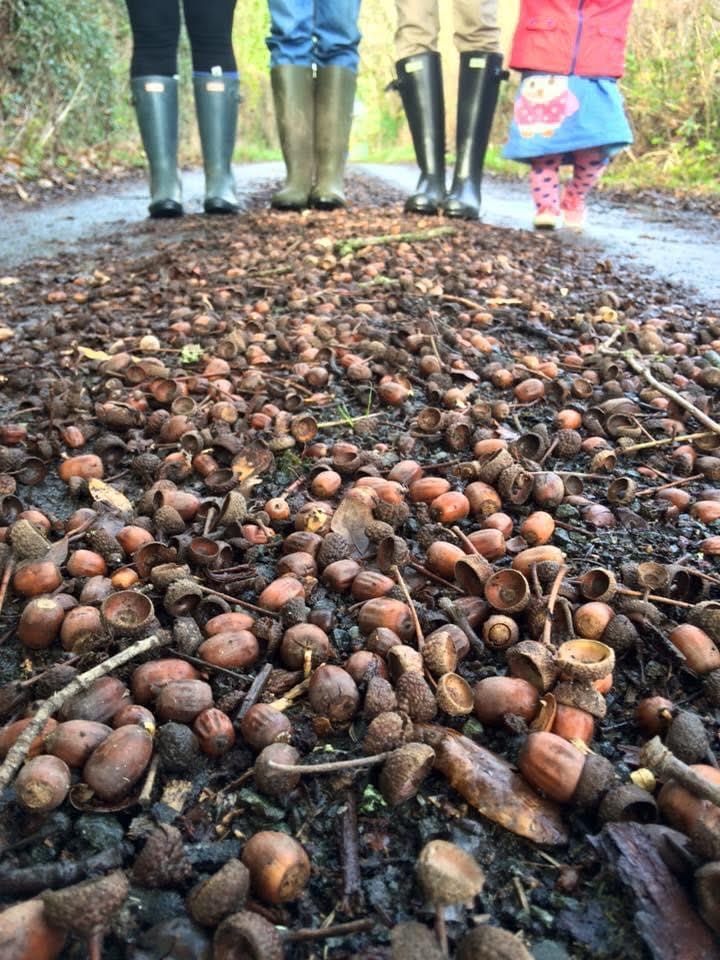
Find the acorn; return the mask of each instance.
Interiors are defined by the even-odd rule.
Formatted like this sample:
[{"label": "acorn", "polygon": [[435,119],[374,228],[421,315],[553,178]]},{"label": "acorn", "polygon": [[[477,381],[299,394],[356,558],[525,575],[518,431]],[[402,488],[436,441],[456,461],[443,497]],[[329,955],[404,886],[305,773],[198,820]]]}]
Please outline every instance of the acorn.
[{"label": "acorn", "polygon": [[636,627],[626,614],[617,614],[611,618],[602,635],[602,642],[613,649],[618,656],[630,650],[634,649],[639,641],[639,636]]},{"label": "acorn", "polygon": [[537,688],[524,679],[514,677],[490,676],[476,682],[473,688],[475,714],[481,723],[493,726],[503,724],[506,716],[518,716],[529,723],[536,717],[540,706],[540,697]]},{"label": "acorn", "polygon": [[528,736],[520,752],[518,763],[520,771],[529,783],[551,798],[561,803],[572,803],[582,808],[591,808],[597,805],[613,780],[613,768],[605,758],[595,754],[585,755],[568,741],[555,734],[547,732],[534,732]]},{"label": "acorn", "polygon": [[257,913],[248,911],[240,911],[225,918],[216,930],[213,942],[213,960],[283,960],[285,955],[281,938],[275,926]]},{"label": "acorn", "polygon": [[200,749],[199,740],[188,725],[172,722],[164,724],[158,728],[155,738],[155,747],[160,760],[162,770],[167,773],[171,773],[186,775],[197,771],[203,766],[204,756]]},{"label": "acorn", "polygon": [[367,755],[372,755],[396,749],[411,739],[413,735],[413,725],[409,715],[397,711],[389,711],[378,714],[368,725],[362,744],[363,752]]},{"label": "acorn", "polygon": [[50,924],[68,930],[87,941],[90,960],[101,960],[103,937],[114,915],[118,913],[127,899],[129,891],[128,879],[120,869],[107,875],[83,881],[60,890],[47,890],[41,894],[45,915]]},{"label": "acorn", "polygon": [[87,720],[71,720],[60,724],[44,737],[44,747],[46,752],[60,758],[71,768],[82,768],[94,749],[109,736],[112,731],[111,727],[105,724]]},{"label": "acorn", "polygon": [[427,745],[413,742],[397,748],[385,761],[379,774],[379,789],[386,802],[391,806],[395,806],[416,795],[422,783],[431,772],[435,757],[435,751]]},{"label": "acorn", "polygon": [[439,677],[446,673],[450,673],[455,670],[458,660],[456,648],[452,638],[449,632],[440,630],[435,632],[425,640],[422,650],[422,658],[426,668],[435,677]]},{"label": "acorn", "polygon": [[16,904],[0,912],[0,944],[2,944],[4,960],[58,960],[65,944],[67,934],[65,930],[50,924],[46,916],[42,900],[34,899]]},{"label": "acorn", "polygon": [[170,720],[182,723],[192,723],[201,712],[213,706],[213,694],[210,685],[198,679],[175,680],[163,685],[156,696],[154,710],[159,720],[164,721]]},{"label": "acorn", "polygon": [[53,597],[41,596],[31,599],[25,606],[19,620],[16,631],[17,636],[23,645],[34,650],[48,648],[57,639],[65,615],[65,611],[60,603]]},{"label": "acorn", "polygon": [[261,793],[277,797],[286,796],[300,783],[301,773],[286,771],[276,769],[270,764],[275,763],[286,765],[297,765],[300,758],[299,752],[287,743],[275,742],[263,748],[255,760],[254,771],[254,777],[257,788]]},{"label": "acorn", "polygon": [[442,840],[432,840],[422,848],[416,864],[416,871],[420,885],[427,900],[437,908],[450,905],[471,903],[484,887],[485,875],[474,858],[455,844]]},{"label": "acorn", "polygon": [[134,700],[139,704],[146,705],[150,704],[163,685],[176,680],[198,679],[199,675],[197,670],[187,661],[177,658],[162,658],[155,660],[149,661],[135,668],[131,680],[131,689]]},{"label": "acorn", "polygon": [[115,677],[109,676],[102,676],[92,682],[88,688],[68,701],[60,708],[59,714],[60,720],[90,720],[102,723],[109,721],[120,708],[130,702],[130,693],[125,685]]},{"label": "acorn", "polygon": [[211,707],[198,714],[193,723],[193,730],[197,737],[202,751],[207,754],[214,757],[222,756],[232,748],[235,742],[235,733],[232,721],[228,715],[219,709]]},{"label": "acorn", "polygon": [[367,684],[363,708],[363,715],[367,720],[371,720],[382,713],[396,710],[397,700],[393,687],[388,680],[376,675],[370,678]]},{"label": "acorn", "polygon": [[398,678],[395,686],[395,690],[399,711],[406,713],[414,722],[430,722],[437,715],[437,704],[434,694],[420,672],[407,671]]},{"label": "acorn", "polygon": [[677,758],[690,765],[703,762],[707,755],[710,748],[710,740],[703,721],[698,715],[691,712],[679,710],[671,721],[664,740],[665,745]]},{"label": "acorn", "polygon": [[241,859],[250,872],[251,887],[256,895],[265,902],[271,904],[278,904],[294,900],[302,893],[310,877],[310,861],[303,847],[292,837],[287,834],[275,831],[261,831],[250,838],[245,845]]},{"label": "acorn", "polygon": [[127,725],[116,729],[96,747],[86,762],[83,769],[83,779],[102,801],[114,802],[127,796],[143,774],[150,761],[153,747],[153,737],[151,732],[142,725]]},{"label": "acorn", "polygon": [[327,661],[330,655],[330,643],[327,634],[321,628],[309,623],[300,623],[286,630],[282,639],[280,653],[283,663],[288,669],[295,670],[303,669],[306,661],[306,657],[310,657],[311,668],[315,668]]},{"label": "acorn", "polygon": [[186,857],[180,832],[177,827],[166,824],[160,824],[150,833],[142,850],[135,859],[131,874],[133,881],[142,887],[153,888],[169,888],[183,882],[192,872],[191,862]]},{"label": "acorn", "polygon": [[187,910],[194,921],[205,927],[216,927],[226,917],[234,913],[244,905],[249,888],[250,880],[249,871],[239,859],[229,859],[221,869],[192,888],[186,900]]},{"label": "acorn", "polygon": [[58,808],[64,801],[70,788],[71,780],[70,770],[66,763],[57,757],[48,755],[41,755],[26,761],[14,781],[15,792],[18,803],[26,809],[38,813],[43,813]]},{"label": "acorn", "polygon": [[310,679],[308,690],[308,701],[315,712],[335,722],[341,723],[350,719],[355,713],[359,705],[359,692],[355,683],[347,672],[340,667],[326,664],[322,664],[315,670]]},{"label": "acorn", "polygon": [[501,928],[482,925],[465,934],[460,941],[456,955],[456,960],[533,960],[532,955],[515,935],[506,930]]},{"label": "acorn", "polygon": [[292,732],[292,724],[285,714],[267,704],[257,703],[250,707],[240,721],[239,728],[242,736],[252,749],[259,751],[271,744],[278,741],[288,742]]}]

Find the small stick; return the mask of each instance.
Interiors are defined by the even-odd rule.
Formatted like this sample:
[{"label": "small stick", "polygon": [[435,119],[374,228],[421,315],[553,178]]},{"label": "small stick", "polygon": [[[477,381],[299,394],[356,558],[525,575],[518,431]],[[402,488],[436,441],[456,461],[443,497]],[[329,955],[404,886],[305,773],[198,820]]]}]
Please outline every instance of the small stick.
[{"label": "small stick", "polygon": [[485,307],[467,298],[460,296],[444,293],[440,294],[440,299],[449,302],[456,303],[481,312],[485,313],[486,311]]},{"label": "small stick", "polygon": [[638,497],[648,496],[670,488],[679,487],[699,479],[703,479],[703,474],[698,474],[676,481],[672,481],[656,487],[643,489],[635,494]]},{"label": "small stick", "polygon": [[605,339],[599,346],[597,352],[602,353],[608,349],[625,330],[624,325],[619,325],[610,336]]},{"label": "small stick", "polygon": [[257,674],[244,698],[236,716],[238,723],[243,718],[250,708],[256,703],[263,691],[266,685],[273,668],[271,664],[265,664]]},{"label": "small stick", "polygon": [[421,651],[425,640],[424,636],[413,600],[412,599],[406,583],[397,565],[393,565],[390,570],[396,577],[410,609],[417,636],[418,649]]},{"label": "small stick", "polygon": [[441,597],[437,604],[463,632],[478,658],[482,657],[485,652],[485,646],[483,642],[474,630],[464,612],[458,610],[450,599],[446,597]]},{"label": "small stick", "polygon": [[461,541],[468,552],[472,555],[480,555],[480,551],[475,547],[463,531],[457,526],[453,526],[450,531],[457,536]]},{"label": "small stick", "polygon": [[151,803],[152,794],[157,776],[160,759],[159,753],[155,753],[153,757],[149,768],[140,794],[138,798],[139,805],[146,809]]},{"label": "small stick", "polygon": [[387,245],[408,242],[419,242],[431,240],[457,233],[454,227],[439,227],[421,232],[413,232],[363,237],[356,237],[345,240],[339,241],[333,246],[340,257],[344,257],[358,249],[362,249],[368,246]]},{"label": "small stick", "polygon": [[343,912],[352,914],[361,908],[363,900],[359,856],[359,845],[357,815],[357,802],[355,791],[351,788],[345,792],[345,808],[342,815],[339,828],[341,861],[343,869]]},{"label": "small stick", "polygon": [[551,636],[553,621],[554,610],[558,595],[564,576],[568,569],[567,565],[561,565],[554,580],[548,597],[546,618],[543,626],[542,643],[548,647],[551,642]]},{"label": "small stick", "polygon": [[264,616],[279,617],[279,613],[275,611],[271,611],[235,597],[231,595],[223,593],[208,587],[202,584],[199,584],[200,589],[207,594],[217,596],[232,604],[235,604],[262,614]]},{"label": "small stick", "polygon": [[686,764],[674,756],[670,750],[663,745],[659,737],[655,735],[642,749],[640,753],[640,765],[648,768],[659,778],[666,781],[673,778],[694,794],[708,800],[720,808],[720,786],[698,775]]},{"label": "small stick", "polygon": [[15,566],[14,559],[9,559],[6,564],[2,579],[0,583],[0,613],[2,610],[9,585],[9,584],[13,574]]},{"label": "small stick", "polygon": [[720,425],[675,390],[655,378],[645,365],[641,363],[631,351],[626,351],[622,355],[629,366],[643,377],[653,386],[666,396],[670,398],[679,406],[691,413],[697,421],[714,433],[720,434]]},{"label": "small stick", "polygon": [[302,942],[346,936],[371,930],[375,926],[375,922],[371,917],[332,925],[315,929],[305,928],[294,931],[290,931],[281,935],[285,942]]},{"label": "small stick", "polygon": [[438,583],[447,589],[450,589],[457,593],[463,594],[462,589],[439,576],[414,560],[410,560],[405,563],[426,577]]},{"label": "small stick", "polygon": [[169,644],[172,638],[152,635],[136,642],[90,670],[75,677],[71,683],[48,698],[38,710],[31,721],[9,751],[0,769],[0,791],[8,785],[23,762],[33,740],[43,728],[47,720],[75,695],[85,690],[97,679],[110,673],[117,668],[145,653]]},{"label": "small stick", "polygon": [[203,536],[207,536],[213,525],[219,511],[217,507],[213,506],[208,511],[205,521],[203,529]]},{"label": "small stick", "polygon": [[617,592],[627,596],[639,597],[646,601],[651,601],[658,603],[685,608],[692,608],[694,604],[674,599],[655,595],[640,591],[633,590],[629,588],[622,587],[618,587]]},{"label": "small stick", "polygon": [[674,443],[705,437],[710,435],[710,431],[703,431],[690,434],[667,437],[656,440],[644,442],[624,447],[619,447],[615,450],[616,454],[624,454]]},{"label": "small stick", "polygon": [[332,773],[343,770],[376,765],[383,762],[391,755],[392,750],[378,754],[347,760],[305,765],[299,764],[282,764],[272,760],[267,761],[271,768],[290,773],[297,773],[301,774],[312,773]]},{"label": "small stick", "polygon": [[444,910],[444,906],[437,904],[435,914],[435,931],[441,953],[446,959],[448,956],[448,941]]},{"label": "small stick", "polygon": [[249,679],[247,676],[231,669],[216,665],[184,652],[171,648],[168,652],[173,655],[205,670],[211,670],[222,674],[244,683]]},{"label": "small stick", "polygon": [[309,678],[302,681],[290,690],[281,698],[272,702],[270,706],[274,709],[282,712],[290,707],[295,699],[297,699],[305,693],[309,684]]}]

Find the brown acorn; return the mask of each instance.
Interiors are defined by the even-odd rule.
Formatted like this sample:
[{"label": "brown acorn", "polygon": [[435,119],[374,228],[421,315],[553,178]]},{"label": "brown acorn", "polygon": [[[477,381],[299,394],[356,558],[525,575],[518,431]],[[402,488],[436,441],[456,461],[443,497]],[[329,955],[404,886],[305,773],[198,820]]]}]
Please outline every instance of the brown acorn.
[{"label": "brown acorn", "polygon": [[359,692],[355,683],[345,670],[336,666],[323,664],[315,670],[310,679],[308,690],[308,699],[314,711],[334,722],[342,723],[350,719],[355,713],[359,705]]},{"label": "brown acorn", "polygon": [[163,685],[156,696],[154,709],[159,721],[173,721],[181,723],[192,723],[201,712],[213,706],[213,694],[210,685],[198,679],[176,680]]},{"label": "brown acorn", "polygon": [[254,771],[254,778],[257,788],[261,793],[277,797],[285,796],[295,789],[301,778],[301,773],[275,769],[271,764],[297,765],[300,758],[299,752],[287,743],[275,742],[263,748],[255,760]]},{"label": "brown acorn", "polygon": [[391,960],[434,960],[445,960],[445,955],[441,949],[434,933],[426,925],[416,922],[409,921],[396,924],[390,932],[391,950]]},{"label": "brown acorn", "polygon": [[186,902],[188,912],[194,921],[205,927],[216,927],[223,920],[243,907],[249,889],[250,879],[249,871],[240,860],[230,859],[216,873],[197,884],[189,893]]},{"label": "brown acorn", "polygon": [[431,772],[435,757],[433,748],[421,743],[408,743],[395,750],[385,761],[379,774],[379,789],[386,802],[391,806],[395,806],[414,796],[423,782]]},{"label": "brown acorn", "polygon": [[60,758],[71,768],[82,768],[92,752],[112,732],[112,728],[106,724],[85,720],[71,720],[60,724],[44,738],[44,746],[46,752]]},{"label": "brown acorn", "polygon": [[100,799],[109,802],[114,802],[128,795],[143,774],[150,761],[153,747],[153,737],[151,732],[142,725],[127,725],[116,729],[96,747],[83,767],[83,779]]},{"label": "brown acorn", "polygon": [[205,754],[215,757],[222,756],[232,748],[235,742],[235,733],[232,721],[228,715],[219,709],[211,707],[198,714],[193,723],[193,730],[197,737],[201,748]]},{"label": "brown acorn", "polygon": [[294,900],[302,893],[310,877],[310,861],[303,847],[292,837],[287,834],[275,831],[262,831],[253,835],[246,843],[242,853],[242,861],[250,873],[251,886],[255,894],[263,901],[270,904],[278,904]]},{"label": "brown acorn", "polygon": [[[0,912],[0,944],[2,944],[4,960],[58,960],[65,944],[67,935],[66,930],[50,924],[45,914],[42,901],[38,898],[16,904]],[[98,960],[97,955],[93,960]]]},{"label": "brown acorn", "polygon": [[192,872],[192,867],[184,852],[182,837],[178,828],[167,824],[160,824],[149,835],[143,848],[134,861],[132,872],[133,881],[141,886],[149,888],[160,888],[171,887],[184,881]]},{"label": "brown acorn", "polygon": [[14,783],[15,792],[18,803],[26,809],[38,813],[46,812],[55,809],[63,803],[70,789],[71,777],[70,769],[65,762],[57,757],[48,755],[40,755],[27,761],[18,774]]},{"label": "brown acorn", "polygon": [[688,711],[679,710],[671,721],[664,740],[665,745],[677,758],[690,765],[700,763],[705,759],[710,748],[710,741],[704,722],[698,715]]},{"label": "brown acorn", "polygon": [[244,740],[255,750],[259,751],[276,741],[288,741],[292,732],[292,724],[285,714],[277,710],[268,704],[259,703],[250,707],[240,722],[239,730]]},{"label": "brown acorn", "polygon": [[119,679],[109,676],[103,676],[94,681],[87,689],[64,703],[59,712],[60,720],[90,720],[102,723],[109,721],[118,710],[130,702],[130,693],[125,685]]}]

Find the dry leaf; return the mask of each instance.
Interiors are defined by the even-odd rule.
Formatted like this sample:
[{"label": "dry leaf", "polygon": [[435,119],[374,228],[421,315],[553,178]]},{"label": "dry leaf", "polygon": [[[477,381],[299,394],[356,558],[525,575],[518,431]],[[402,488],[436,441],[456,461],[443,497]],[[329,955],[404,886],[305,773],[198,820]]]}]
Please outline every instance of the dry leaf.
[{"label": "dry leaf", "polygon": [[246,448],[233,459],[231,469],[236,475],[240,483],[254,475],[266,472],[274,466],[274,458],[272,452],[264,446],[252,446]]},{"label": "dry leaf", "polygon": [[20,278],[9,276],[5,276],[0,278],[0,286],[9,286],[14,285],[20,282]]},{"label": "dry leaf", "polygon": [[334,514],[330,524],[332,531],[344,537],[352,547],[352,555],[356,558],[363,558],[368,550],[369,542],[366,532],[368,525],[373,519],[372,511],[368,504],[346,496],[341,502]]},{"label": "dry leaf", "polygon": [[15,336],[15,332],[11,328],[3,326],[0,326],[0,343],[8,340]]},{"label": "dry leaf", "polygon": [[88,481],[88,486],[90,494],[93,500],[103,502],[108,504],[118,511],[125,513],[132,513],[133,508],[131,502],[119,491],[113,487],[98,479],[93,478]]},{"label": "dry leaf", "polygon": [[88,359],[100,361],[106,361],[112,358],[110,355],[103,351],[95,350],[78,344],[77,348],[78,352],[83,356]]}]

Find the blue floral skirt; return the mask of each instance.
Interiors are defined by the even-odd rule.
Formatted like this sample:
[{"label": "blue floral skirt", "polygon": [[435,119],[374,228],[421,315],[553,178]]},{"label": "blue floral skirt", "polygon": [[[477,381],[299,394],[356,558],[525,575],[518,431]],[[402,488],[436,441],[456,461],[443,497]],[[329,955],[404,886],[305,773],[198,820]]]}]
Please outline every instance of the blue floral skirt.
[{"label": "blue floral skirt", "polygon": [[615,80],[607,78],[594,78],[525,72],[515,101],[508,139],[502,153],[505,158],[528,162],[539,156],[560,154],[566,162],[575,150],[602,147],[608,160],[624,147],[632,143],[633,137],[625,114],[622,96]]}]

